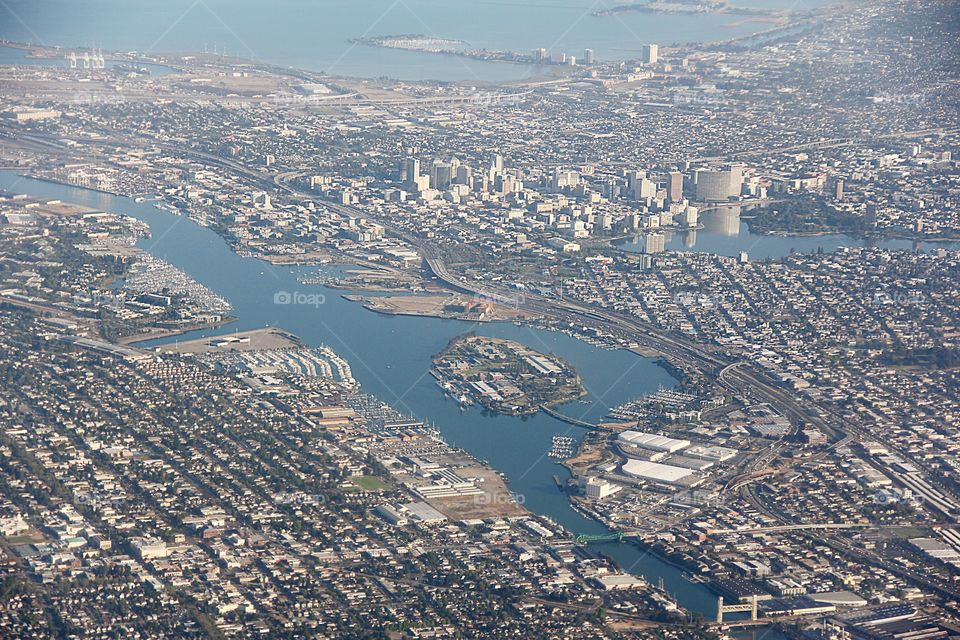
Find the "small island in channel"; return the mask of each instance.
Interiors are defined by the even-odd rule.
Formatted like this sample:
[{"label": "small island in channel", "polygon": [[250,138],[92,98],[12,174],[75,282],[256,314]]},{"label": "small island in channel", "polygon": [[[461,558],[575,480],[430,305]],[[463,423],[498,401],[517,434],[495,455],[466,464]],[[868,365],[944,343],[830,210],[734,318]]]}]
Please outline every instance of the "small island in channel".
[{"label": "small island in channel", "polygon": [[536,413],[541,407],[559,404],[582,397],[586,392],[577,373],[571,365],[553,354],[546,355],[514,341],[466,334],[451,341],[443,351],[433,357],[433,374],[448,393],[457,397],[462,404],[479,404],[488,410],[511,415],[526,415]]}]

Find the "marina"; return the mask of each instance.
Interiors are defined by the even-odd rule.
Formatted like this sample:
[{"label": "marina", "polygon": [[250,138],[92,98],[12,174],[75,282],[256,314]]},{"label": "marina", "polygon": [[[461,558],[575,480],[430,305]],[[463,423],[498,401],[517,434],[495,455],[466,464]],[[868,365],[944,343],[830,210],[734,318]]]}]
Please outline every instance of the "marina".
[{"label": "marina", "polygon": [[561,460],[571,457],[575,454],[577,446],[577,438],[564,435],[558,434],[553,436],[552,441],[552,445],[547,455],[554,459]]}]

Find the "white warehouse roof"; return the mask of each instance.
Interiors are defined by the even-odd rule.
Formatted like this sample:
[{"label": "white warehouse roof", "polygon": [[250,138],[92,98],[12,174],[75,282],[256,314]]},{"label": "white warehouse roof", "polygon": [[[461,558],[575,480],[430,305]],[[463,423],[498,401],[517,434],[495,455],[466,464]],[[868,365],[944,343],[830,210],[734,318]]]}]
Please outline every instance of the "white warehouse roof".
[{"label": "white warehouse roof", "polygon": [[687,440],[682,440],[645,432],[628,430],[621,433],[617,438],[629,444],[656,451],[668,452],[672,453],[690,446],[691,442]]},{"label": "white warehouse roof", "polygon": [[630,476],[654,482],[672,484],[687,484],[682,481],[696,474],[691,469],[641,460],[629,460],[622,467],[624,473]]}]

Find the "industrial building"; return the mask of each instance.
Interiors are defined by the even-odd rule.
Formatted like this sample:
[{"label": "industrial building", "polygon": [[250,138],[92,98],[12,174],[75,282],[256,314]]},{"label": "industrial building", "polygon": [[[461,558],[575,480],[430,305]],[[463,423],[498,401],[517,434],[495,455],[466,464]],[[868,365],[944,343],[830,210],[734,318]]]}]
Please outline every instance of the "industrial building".
[{"label": "industrial building", "polygon": [[629,430],[621,433],[618,437],[618,441],[624,443],[658,452],[674,453],[690,446],[691,442],[687,440],[676,439],[656,434],[638,431]]},{"label": "industrial building", "polygon": [[631,477],[659,484],[665,484],[675,486],[693,486],[703,479],[692,470],[680,467],[642,460],[629,460],[622,467],[623,473]]}]

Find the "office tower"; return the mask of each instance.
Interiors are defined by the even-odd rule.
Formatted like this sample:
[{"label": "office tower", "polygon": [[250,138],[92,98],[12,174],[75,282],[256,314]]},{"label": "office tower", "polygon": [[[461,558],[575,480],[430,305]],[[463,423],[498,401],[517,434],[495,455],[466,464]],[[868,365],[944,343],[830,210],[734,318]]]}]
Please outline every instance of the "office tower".
[{"label": "office tower", "polygon": [[457,169],[455,182],[458,184],[469,185],[472,183],[473,176],[473,172],[472,168],[466,165],[460,165]]},{"label": "office tower", "polygon": [[628,189],[630,196],[633,200],[642,200],[655,197],[656,193],[656,185],[653,181],[648,179],[645,172],[641,171],[633,171],[628,173]]},{"label": "office tower", "polygon": [[865,223],[868,227],[877,228],[877,205],[874,203],[868,203],[866,206]]},{"label": "office tower", "polygon": [[844,190],[844,182],[843,178],[838,177],[835,181],[834,187],[835,189],[834,196],[837,201],[843,200]]},{"label": "office tower", "polygon": [[472,192],[479,194],[484,194],[488,192],[489,188],[489,180],[486,172],[481,171],[472,174],[467,184]]},{"label": "office tower", "polygon": [[645,177],[640,182],[638,195],[637,199],[640,200],[652,199],[656,197],[656,183]]},{"label": "office tower", "polygon": [[656,64],[658,60],[658,44],[648,44],[643,46],[642,51],[642,63],[651,65]]},{"label": "office tower", "polygon": [[669,173],[669,178],[667,186],[667,191],[670,202],[678,202],[683,199],[683,173],[678,171],[673,171]]},{"label": "office tower", "polygon": [[584,62],[586,65],[590,65],[594,63],[594,50],[589,48],[584,50]]},{"label": "office tower", "polygon": [[723,202],[740,195],[743,181],[743,166],[734,164],[726,166],[720,169],[701,169],[696,171],[696,200],[702,202]]},{"label": "office tower", "polygon": [[408,185],[415,185],[420,175],[420,163],[419,159],[410,157],[405,160],[405,169],[403,170],[405,181]]},{"label": "office tower", "polygon": [[452,165],[446,162],[434,161],[431,167],[431,186],[436,189],[441,190],[448,188],[451,183],[453,175]]},{"label": "office tower", "polygon": [[566,62],[568,66],[576,66],[577,62],[577,61],[576,57],[571,55],[567,57]]},{"label": "office tower", "polygon": [[535,62],[544,62],[547,57],[547,53],[545,48],[538,48],[533,50],[533,57]]},{"label": "office tower", "polygon": [[497,154],[492,158],[488,171],[488,178],[492,181],[499,175],[503,173],[503,159],[501,155]]},{"label": "office tower", "polygon": [[562,52],[558,52],[554,54],[554,62],[558,64],[565,64],[567,61],[567,57],[566,53]]},{"label": "office tower", "polygon": [[645,171],[629,171],[627,174],[627,186],[630,198],[634,200],[641,200],[655,197],[656,193],[656,184],[647,178]]}]

